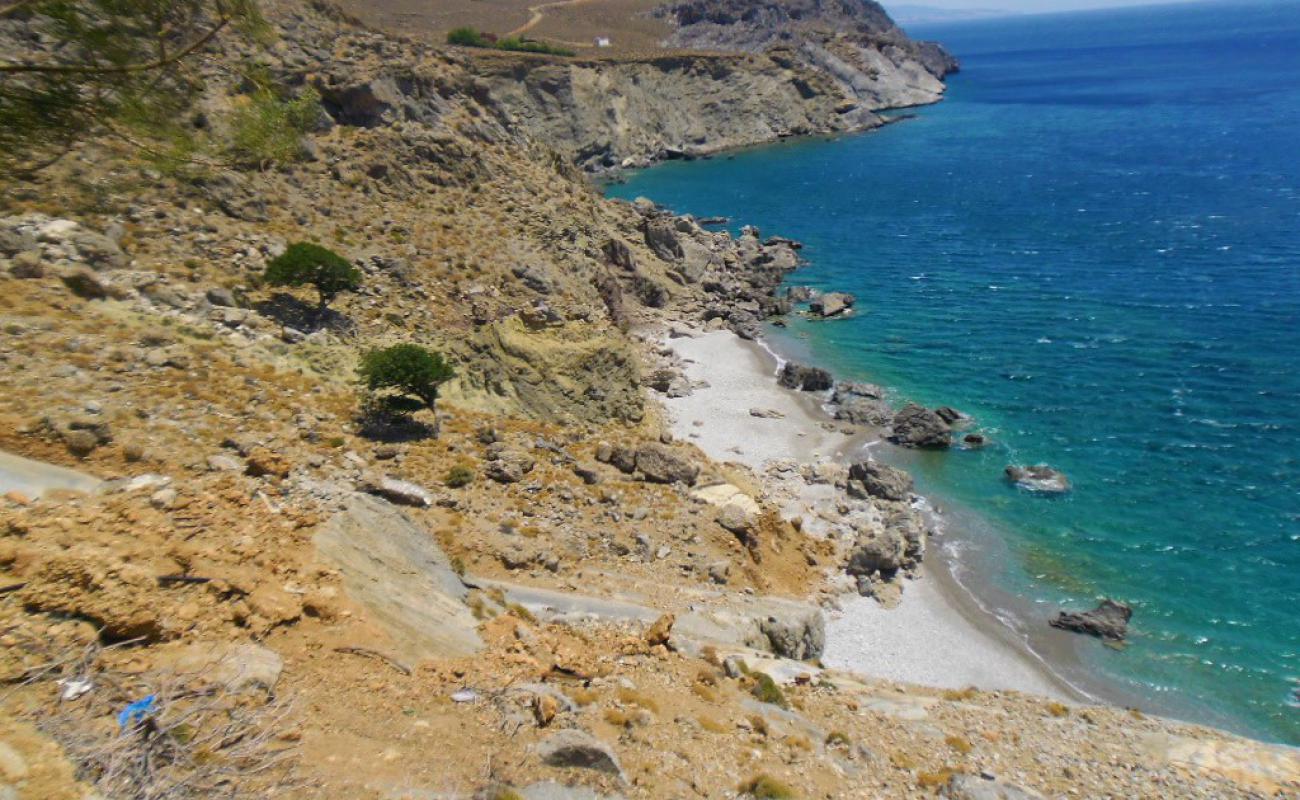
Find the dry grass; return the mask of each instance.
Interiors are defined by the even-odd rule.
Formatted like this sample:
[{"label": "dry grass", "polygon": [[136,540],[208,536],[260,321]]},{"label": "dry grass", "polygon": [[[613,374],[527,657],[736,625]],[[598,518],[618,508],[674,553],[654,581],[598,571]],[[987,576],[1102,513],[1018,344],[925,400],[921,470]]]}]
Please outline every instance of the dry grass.
[{"label": "dry grass", "polygon": [[[176,670],[139,674],[113,668],[106,656],[134,642],[106,648],[96,642],[82,647],[66,647],[58,652],[46,643],[27,641],[18,646],[25,648],[29,666],[16,681],[20,689],[32,691],[44,698],[44,707],[32,720],[37,727],[60,744],[83,780],[112,800],[180,800],[227,797],[277,797],[301,785],[292,775],[297,749],[291,729],[292,703],[258,690],[241,691],[213,679],[211,668],[190,673]],[[148,700],[148,707],[135,714],[124,713],[130,704]],[[82,694],[74,687],[90,687]]]}]

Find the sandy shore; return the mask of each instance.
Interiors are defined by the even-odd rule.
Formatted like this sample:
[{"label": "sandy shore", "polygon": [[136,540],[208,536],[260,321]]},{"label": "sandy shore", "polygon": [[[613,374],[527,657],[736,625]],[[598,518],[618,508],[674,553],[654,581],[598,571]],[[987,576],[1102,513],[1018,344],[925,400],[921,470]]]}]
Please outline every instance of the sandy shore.
[{"label": "sandy shore", "polygon": [[[888,610],[869,598],[850,597],[829,617],[824,662],[829,666],[879,678],[949,688],[1011,689],[1059,697],[1074,697],[1074,693],[1029,652],[1017,646],[1009,631],[975,605],[940,567],[928,569],[924,578],[906,583],[901,606]],[[774,379],[778,362],[770,352],[725,330],[666,340],[685,364],[685,374],[697,387],[690,396],[665,400],[675,437],[690,440],[716,460],[741,462],[761,473],[765,461],[792,459],[805,463],[850,459],[864,444],[863,439],[822,427],[828,420],[815,397],[781,388]],[[780,419],[752,416],[750,409],[779,412]]]}]

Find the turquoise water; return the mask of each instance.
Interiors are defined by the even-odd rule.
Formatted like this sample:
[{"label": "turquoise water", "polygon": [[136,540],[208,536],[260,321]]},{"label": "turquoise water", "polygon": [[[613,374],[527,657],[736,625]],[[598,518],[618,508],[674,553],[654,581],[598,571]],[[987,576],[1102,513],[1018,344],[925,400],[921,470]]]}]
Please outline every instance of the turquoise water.
[{"label": "turquoise water", "polygon": [[[1117,652],[1078,637],[1069,640],[1091,671],[1160,710],[1282,741],[1300,744],[1300,713],[1294,698],[1300,669],[1300,4],[1206,5],[987,21],[918,32],[945,42],[964,63],[945,102],[870,135],[771,147],[696,163],[673,163],[642,172],[609,194],[650,197],[681,212],[721,216],[805,241],[810,265],[792,281],[856,293],[863,313],[847,321],[797,323],[773,336],[847,377],[876,380],[906,399],[952,404],[973,415],[996,444],[988,449],[907,458],[925,492],[959,513],[988,580],[1020,599],[1034,631],[1057,605],[1085,606],[1103,594],[1135,605],[1130,647]],[[1076,491],[1060,499],[1031,496],[1006,485],[1000,473],[1011,462],[1053,464],[1070,474]]]}]

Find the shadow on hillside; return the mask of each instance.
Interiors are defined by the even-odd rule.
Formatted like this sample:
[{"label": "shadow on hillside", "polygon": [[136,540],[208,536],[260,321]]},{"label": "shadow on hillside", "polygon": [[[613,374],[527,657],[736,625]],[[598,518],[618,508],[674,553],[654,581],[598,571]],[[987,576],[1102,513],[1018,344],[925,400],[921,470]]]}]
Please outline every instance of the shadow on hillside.
[{"label": "shadow on hillside", "polygon": [[274,293],[270,299],[256,303],[252,306],[256,312],[284,327],[291,328],[306,333],[324,330],[340,333],[351,333],[355,326],[351,319],[342,313],[329,308],[321,309],[286,293]]},{"label": "shadow on hillside", "polygon": [[437,437],[437,430],[434,426],[413,418],[414,409],[396,399],[389,398],[386,402],[369,404],[360,411],[356,419],[358,426],[358,435],[376,442],[394,443],[414,441]]}]

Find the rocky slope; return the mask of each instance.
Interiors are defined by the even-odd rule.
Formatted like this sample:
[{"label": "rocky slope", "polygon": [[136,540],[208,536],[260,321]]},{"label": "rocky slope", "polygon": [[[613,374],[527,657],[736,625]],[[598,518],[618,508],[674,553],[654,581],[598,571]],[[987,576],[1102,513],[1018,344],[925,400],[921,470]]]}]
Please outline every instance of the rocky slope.
[{"label": "rocky slope", "polygon": [[[557,148],[536,139],[484,85],[483,67],[462,56],[360,29],[312,4],[266,2],[279,39],[267,52],[246,52],[232,42],[206,59],[213,112],[241,100],[229,64],[253,56],[285,87],[319,90],[326,114],[304,142],[305,160],[257,169],[159,172],[119,140],[87,143],[33,181],[4,180],[0,230],[0,449],[103,478],[36,491],[47,471],[0,460],[0,480],[16,469],[29,481],[0,499],[0,797],[141,797],[141,762],[161,781],[185,779],[187,796],[342,798],[770,797],[779,783],[799,797],[1033,796],[1256,797],[1293,793],[1300,769],[1290,752],[1117,709],[1070,706],[1014,693],[942,692],[821,671],[814,662],[824,641],[816,598],[849,567],[873,591],[912,564],[923,535],[905,509],[906,476],[817,465],[788,465],[787,474],[825,495],[847,543],[786,516],[766,477],[740,464],[717,463],[667,433],[652,393],[690,391],[657,341],[666,328],[726,327],[751,336],[759,319],[789,309],[774,288],[799,262],[797,244],[750,230],[735,238],[644,203],[605,202]],[[448,353],[459,375],[443,397],[441,436],[385,437],[360,415],[353,368],[362,350],[397,341],[416,341]],[[261,285],[266,260],[300,238],[329,244],[363,269],[364,286],[313,320],[307,294]]]}]

